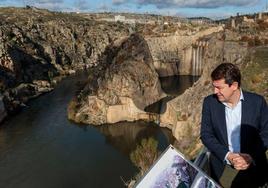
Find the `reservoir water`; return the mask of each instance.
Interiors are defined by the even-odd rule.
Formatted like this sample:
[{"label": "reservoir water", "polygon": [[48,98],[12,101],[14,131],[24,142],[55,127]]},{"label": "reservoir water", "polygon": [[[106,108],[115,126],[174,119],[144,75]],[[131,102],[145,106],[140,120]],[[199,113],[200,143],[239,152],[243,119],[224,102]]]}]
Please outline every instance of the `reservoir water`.
[{"label": "reservoir water", "polygon": [[166,110],[166,103],[174,98],[179,95],[180,95],[187,89],[193,85],[193,83],[199,79],[199,76],[181,75],[177,76],[161,77],[160,80],[162,89],[167,95],[167,96],[156,102],[146,107],[144,111],[149,112],[161,114],[165,112]]},{"label": "reservoir water", "polygon": [[124,122],[111,125],[104,125],[97,127],[76,124],[67,120],[66,110],[68,103],[75,94],[78,86],[76,82],[82,82],[86,80],[86,73],[70,76],[59,83],[55,90],[29,102],[27,107],[22,110],[19,114],[5,121],[0,127],[0,187],[7,188],[52,188],[115,187],[125,187],[123,181],[128,181],[137,174],[139,170],[132,164],[129,157],[130,153],[143,138],[153,137],[159,142],[158,148],[162,151],[169,145],[173,143],[174,139],[169,130],[161,128],[154,124],[142,122],[128,123]]}]

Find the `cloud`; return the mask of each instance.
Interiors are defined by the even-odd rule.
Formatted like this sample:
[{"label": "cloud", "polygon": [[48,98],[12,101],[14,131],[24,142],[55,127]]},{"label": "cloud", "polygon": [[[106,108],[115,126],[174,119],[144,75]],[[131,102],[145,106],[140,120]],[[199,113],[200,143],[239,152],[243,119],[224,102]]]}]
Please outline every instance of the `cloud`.
[{"label": "cloud", "polygon": [[229,16],[234,16],[234,13],[232,12],[224,11],[220,11],[219,10],[215,11],[211,12],[212,11],[206,12],[197,12],[199,11],[193,12],[177,12],[175,15],[177,16],[186,18],[187,17],[205,17],[210,18],[216,20],[227,18],[231,17]]},{"label": "cloud", "polygon": [[113,5],[118,5],[130,3],[137,4],[137,6],[140,6],[153,5],[160,9],[165,8],[170,8],[174,7],[179,8],[215,8],[229,6],[237,6],[235,7],[254,5],[261,1],[259,0],[113,0]]},{"label": "cloud", "polygon": [[66,6],[64,0],[12,0],[15,2],[21,3],[22,6],[24,6],[28,5],[40,8],[48,9],[51,10],[56,11],[60,10],[61,11],[66,9]]},{"label": "cloud", "polygon": [[128,2],[127,0],[112,0],[112,4],[117,5],[119,5],[124,4]]},{"label": "cloud", "polygon": [[63,1],[65,0],[25,0],[26,3],[27,1],[35,4],[59,4],[60,2],[60,4],[65,2]]}]

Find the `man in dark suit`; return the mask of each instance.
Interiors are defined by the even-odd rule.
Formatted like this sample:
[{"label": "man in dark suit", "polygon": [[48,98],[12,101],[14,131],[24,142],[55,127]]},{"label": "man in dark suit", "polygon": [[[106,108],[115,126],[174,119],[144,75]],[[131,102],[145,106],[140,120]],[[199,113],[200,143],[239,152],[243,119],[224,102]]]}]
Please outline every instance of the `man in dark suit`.
[{"label": "man in dark suit", "polygon": [[268,147],[268,108],[265,100],[262,96],[252,93],[244,91],[240,88],[241,76],[238,67],[230,63],[224,63],[215,68],[211,74],[212,82],[214,89],[214,94],[207,96],[204,100],[203,105],[201,127],[201,140],[211,153],[210,163],[211,169],[211,175],[218,183],[225,168],[236,169],[237,174],[232,182],[231,187],[258,187],[268,182],[268,166],[265,152]]}]

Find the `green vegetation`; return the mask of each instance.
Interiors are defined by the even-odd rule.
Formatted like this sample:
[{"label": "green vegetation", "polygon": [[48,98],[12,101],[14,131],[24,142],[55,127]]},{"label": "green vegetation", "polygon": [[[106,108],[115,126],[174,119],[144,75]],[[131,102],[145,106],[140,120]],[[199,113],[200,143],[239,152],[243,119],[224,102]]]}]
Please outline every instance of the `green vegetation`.
[{"label": "green vegetation", "polygon": [[68,119],[73,119],[75,116],[76,111],[77,107],[77,99],[75,98],[73,99],[72,99],[68,105],[67,110],[68,114],[67,112],[68,116]]},{"label": "green vegetation", "polygon": [[[176,148],[183,153],[186,158],[191,159],[193,159],[198,154],[200,149],[201,149],[199,134],[197,135],[194,133],[196,128],[194,124],[188,123],[187,123],[182,126],[181,127],[181,128],[183,132],[180,137],[174,144],[175,148]],[[189,136],[190,135],[192,136]]]},{"label": "green vegetation", "polygon": [[133,152],[131,152],[130,157],[131,161],[135,164],[133,165],[137,166],[140,170],[141,177],[149,168],[156,160],[159,154],[158,150],[157,149],[158,142],[154,139],[150,137],[151,138],[146,139],[142,139],[141,143],[139,144]]},{"label": "green vegetation", "polygon": [[257,30],[263,31],[267,29],[268,29],[268,22],[266,22],[263,20],[259,20],[257,21],[258,27],[257,25]]},{"label": "green vegetation", "polygon": [[266,101],[268,101],[268,47],[262,47],[256,49],[251,56],[250,60],[242,67],[242,76],[243,74],[242,81],[242,88],[250,91],[255,92],[265,97]]}]

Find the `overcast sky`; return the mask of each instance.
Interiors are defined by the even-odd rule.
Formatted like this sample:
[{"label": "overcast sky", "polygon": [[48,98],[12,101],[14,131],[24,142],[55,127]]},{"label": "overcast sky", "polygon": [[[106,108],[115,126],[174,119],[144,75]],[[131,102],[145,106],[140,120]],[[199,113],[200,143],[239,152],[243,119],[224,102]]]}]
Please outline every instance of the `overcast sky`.
[{"label": "overcast sky", "polygon": [[267,10],[267,0],[0,0],[0,6],[17,6],[21,7],[26,5],[30,5],[35,6],[41,8],[46,8],[51,10],[62,11],[96,12],[101,12],[105,11],[118,12],[146,13],[150,13],[166,15],[177,15],[187,17],[204,16],[217,19],[218,18],[223,18],[228,17],[237,13],[244,14],[250,13],[254,13]]}]

